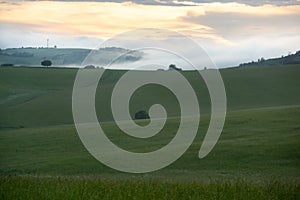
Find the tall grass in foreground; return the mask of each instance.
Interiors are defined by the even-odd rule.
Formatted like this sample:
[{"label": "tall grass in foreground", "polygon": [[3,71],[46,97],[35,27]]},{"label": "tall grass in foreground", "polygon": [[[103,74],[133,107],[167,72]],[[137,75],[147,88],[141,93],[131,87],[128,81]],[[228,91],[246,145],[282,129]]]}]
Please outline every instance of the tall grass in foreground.
[{"label": "tall grass in foreground", "polygon": [[212,180],[207,183],[191,182],[175,182],[156,180],[144,180],[140,179],[128,180],[113,180],[94,178],[90,178],[40,177],[1,176],[0,179],[0,199],[89,199],[231,199],[251,199],[255,200],[260,199],[300,199],[300,186],[298,182],[271,181],[261,182],[252,182],[240,180],[226,181],[222,181]]}]

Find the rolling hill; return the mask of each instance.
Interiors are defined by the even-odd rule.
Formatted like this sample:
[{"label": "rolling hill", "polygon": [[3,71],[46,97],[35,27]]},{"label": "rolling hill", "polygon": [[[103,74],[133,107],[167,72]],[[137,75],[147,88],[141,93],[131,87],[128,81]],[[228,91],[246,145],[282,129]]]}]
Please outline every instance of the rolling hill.
[{"label": "rolling hill", "polygon": [[[67,124],[72,124],[73,122],[71,107],[72,89],[77,69],[41,68],[6,68],[2,67],[0,70],[0,106],[1,110],[0,119],[0,127],[12,127],[16,126],[25,127],[43,126]],[[277,106],[298,105],[300,101],[299,87],[300,83],[299,75],[300,71],[299,65],[288,65],[280,67],[261,67],[220,69],[224,82],[227,95],[227,101],[228,111],[256,108]],[[142,88],[135,93],[131,107],[132,115],[139,110],[146,109],[155,102],[159,102],[167,106],[168,113],[170,117],[174,117],[179,116],[179,109],[178,104],[174,96],[164,88],[153,85],[149,85]],[[96,99],[96,105],[98,112],[101,121],[113,121],[110,109],[110,98],[112,90],[117,81],[126,71],[116,70],[106,70],[97,92]],[[198,73],[190,71],[181,73],[189,80],[199,98],[201,113],[209,113],[210,109],[210,101],[206,86]],[[136,72],[137,76],[141,73],[146,73],[150,76],[154,76],[158,73],[167,73],[169,72],[152,71],[146,72]]]},{"label": "rolling hill", "polygon": [[[228,110],[225,125],[219,141],[211,153],[203,159],[198,159],[198,152],[210,121],[210,100],[205,84],[197,72],[191,71],[180,72],[189,80],[200,102],[201,116],[200,127],[193,143],[183,156],[169,166],[156,172],[141,174],[129,174],[116,171],[99,162],[87,152],[77,135],[72,116],[72,87],[78,69],[70,68],[0,67],[0,198],[7,199],[21,198],[26,199],[72,199],[93,198],[116,199],[138,197],[142,199],[155,199],[163,197],[167,199],[197,199],[201,196],[205,199],[293,199],[299,198],[300,132],[300,101],[299,84],[300,64],[289,65],[240,67],[220,70],[226,89]],[[167,144],[174,136],[180,123],[178,103],[172,94],[165,89],[156,85],[149,85],[141,88],[133,95],[130,107],[132,116],[137,110],[146,109],[154,103],[160,102],[166,107],[169,117],[165,126],[161,132],[153,137],[146,139],[133,138],[123,133],[114,123],[110,109],[110,96],[115,83],[127,71],[115,70],[106,70],[97,91],[96,98],[96,110],[102,126],[111,141],[126,150],[136,152],[149,152],[160,148]],[[137,77],[141,72],[153,77],[158,73],[170,73],[167,71],[135,71]],[[141,126],[148,121],[137,121]],[[102,69],[85,69],[89,70],[104,70]]]},{"label": "rolling hill", "polygon": [[[24,48],[18,48],[0,49],[0,65],[32,66],[41,66],[41,61],[47,59],[52,60],[53,66],[60,67],[79,67],[86,57],[92,50],[90,49],[63,48],[40,48],[26,47]],[[118,59],[118,62],[123,63],[135,61],[139,60],[143,58],[143,53],[138,51],[129,51],[131,50],[115,47],[107,47],[99,49],[98,55],[102,58],[98,62],[103,62],[103,66],[104,66],[117,56],[124,53],[127,53],[127,56],[122,57]],[[259,58],[258,61],[253,61],[246,63],[241,63],[238,67],[265,66],[278,66],[294,64],[300,64],[300,51],[295,52],[297,53],[286,55],[279,58],[273,58],[267,59],[263,58]]]},{"label": "rolling hill", "polygon": [[272,58],[268,59],[262,58],[258,59],[258,61],[254,62],[254,61],[246,63],[242,63],[238,66],[240,67],[244,67],[259,66],[279,66],[291,64],[300,64],[300,51],[295,52],[297,53],[286,55],[288,56],[282,56],[279,58]]},{"label": "rolling hill", "polygon": [[[41,61],[46,59],[51,60],[54,66],[63,67],[61,66],[79,67],[83,61],[86,57],[92,50],[88,49],[56,48],[34,48],[28,47],[30,48],[15,48],[0,50],[0,64],[3,65],[31,66],[41,66]],[[143,55],[136,51],[132,51],[125,49],[113,47],[105,47],[107,48],[102,48],[98,50],[98,54],[103,57],[101,58],[105,64],[106,59],[109,60],[119,54],[122,53],[130,52],[129,56],[119,59],[119,62],[129,62],[133,60],[139,60]]]}]

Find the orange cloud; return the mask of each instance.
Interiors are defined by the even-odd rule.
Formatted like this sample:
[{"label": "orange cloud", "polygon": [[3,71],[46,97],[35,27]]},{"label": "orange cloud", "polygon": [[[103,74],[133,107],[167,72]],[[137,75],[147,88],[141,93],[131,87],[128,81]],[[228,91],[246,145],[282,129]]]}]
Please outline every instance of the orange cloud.
[{"label": "orange cloud", "polygon": [[142,5],[131,3],[79,2],[61,2],[39,1],[33,2],[21,2],[17,4],[0,4],[0,23],[21,24],[34,31],[42,32],[92,36],[102,38],[107,38],[124,31],[139,28],[151,27],[156,28],[164,28],[171,29],[185,33],[195,37],[209,38],[218,42],[232,44],[232,42],[222,37],[222,34],[218,33],[208,24],[195,23],[183,19],[188,16],[203,16],[210,12],[225,13],[223,12],[238,13],[245,13],[253,15],[286,15],[299,13],[299,6],[290,6],[280,7],[268,5],[254,7],[247,5],[236,3],[219,3],[193,4],[196,6],[169,6],[147,5]]}]

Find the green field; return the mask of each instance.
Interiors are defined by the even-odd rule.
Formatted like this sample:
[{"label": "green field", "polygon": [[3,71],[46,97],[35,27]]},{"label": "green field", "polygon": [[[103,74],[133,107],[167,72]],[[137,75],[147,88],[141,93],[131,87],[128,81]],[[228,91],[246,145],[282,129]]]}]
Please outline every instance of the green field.
[{"label": "green field", "polygon": [[[270,199],[300,199],[300,171],[300,95],[299,91],[300,79],[300,65],[285,65],[285,66],[267,67],[234,68],[221,70],[227,94],[228,111],[224,129],[219,141],[211,153],[203,159],[198,159],[198,152],[209,123],[210,115],[210,102],[205,84],[196,72],[182,72],[191,83],[198,96],[202,115],[199,131],[192,145],[182,157],[169,166],[159,171],[139,175],[118,172],[105,166],[92,157],[83,146],[76,132],[72,119],[71,100],[73,83],[77,69],[13,68],[0,68],[0,199],[93,199],[97,198],[110,199]],[[130,106],[132,114],[138,110],[147,108],[158,101],[165,105],[170,118],[161,133],[149,140],[135,139],[124,135],[112,121],[112,116],[108,105],[111,91],[117,80],[126,71],[106,71],[96,96],[97,114],[110,139],[122,148],[137,152],[145,152],[155,150],[167,144],[176,132],[179,121],[177,117],[179,112],[178,104],[171,93],[158,86],[146,86],[137,91]],[[152,75],[159,72],[136,72]],[[149,96],[145,96],[146,91]]]}]

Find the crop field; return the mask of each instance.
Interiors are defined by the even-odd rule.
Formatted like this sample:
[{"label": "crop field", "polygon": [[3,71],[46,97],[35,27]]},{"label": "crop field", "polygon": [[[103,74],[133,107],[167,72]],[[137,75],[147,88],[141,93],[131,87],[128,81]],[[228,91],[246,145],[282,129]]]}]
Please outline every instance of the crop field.
[{"label": "crop field", "polygon": [[[295,65],[273,66],[224,69],[220,70],[226,87],[228,112],[222,134],[217,144],[207,157],[199,160],[198,153],[210,121],[210,101],[206,87],[200,76],[195,72],[182,72],[190,82],[198,96],[201,112],[201,120],[197,136],[188,150],[176,161],[164,169],[144,174],[132,174],[119,172],[104,165],[91,156],[81,142],[75,128],[72,116],[72,89],[77,70],[61,68],[28,68],[0,67],[0,199],[300,199],[300,95],[299,91],[300,79],[300,65]],[[124,149],[135,152],[148,152],[162,147],[174,137],[180,121],[178,104],[171,93],[156,86],[146,86],[137,91],[130,106],[131,115],[138,110],[147,108],[158,101],[165,105],[169,116],[166,125],[160,133],[149,139],[136,139],[123,134],[113,121],[109,103],[110,92],[118,79],[125,71],[107,70],[98,89],[96,97],[96,110],[102,126],[110,140]],[[169,72],[135,72],[152,74]],[[143,124],[148,122],[146,120],[137,122]],[[149,96],[145,96],[146,89]]]}]

